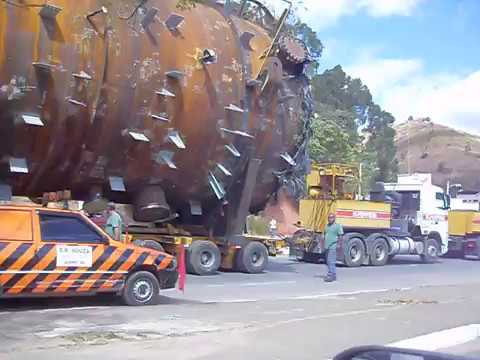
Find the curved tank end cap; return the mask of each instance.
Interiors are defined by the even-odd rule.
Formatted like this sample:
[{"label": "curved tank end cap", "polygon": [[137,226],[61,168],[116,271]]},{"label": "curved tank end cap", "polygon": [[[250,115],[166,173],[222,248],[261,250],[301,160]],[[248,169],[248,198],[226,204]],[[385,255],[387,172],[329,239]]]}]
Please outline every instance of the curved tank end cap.
[{"label": "curved tank end cap", "polygon": [[171,216],[171,210],[166,200],[164,191],[160,185],[149,185],[140,190],[140,192],[136,195],[134,203],[134,219],[137,221],[142,221],[149,222],[160,221]]}]

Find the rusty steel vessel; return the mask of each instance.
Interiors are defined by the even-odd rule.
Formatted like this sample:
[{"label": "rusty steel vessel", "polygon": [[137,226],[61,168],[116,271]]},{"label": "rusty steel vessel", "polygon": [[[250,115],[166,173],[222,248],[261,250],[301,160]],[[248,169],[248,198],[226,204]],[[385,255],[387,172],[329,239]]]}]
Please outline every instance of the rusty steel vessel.
[{"label": "rusty steel vessel", "polygon": [[[142,221],[166,220],[176,213],[178,221],[216,224],[217,214],[241,202],[245,187],[251,186],[249,211],[261,209],[282,183],[290,181],[304,159],[309,128],[308,81],[302,68],[308,61],[308,52],[302,43],[286,35],[282,30],[288,10],[277,19],[258,1],[207,1],[187,9],[179,8],[176,0],[0,0],[0,181],[4,193],[36,197],[45,192],[69,188],[76,199],[90,200],[96,196],[135,205],[135,218]],[[253,184],[246,184],[245,179],[252,159],[259,160]]]}]

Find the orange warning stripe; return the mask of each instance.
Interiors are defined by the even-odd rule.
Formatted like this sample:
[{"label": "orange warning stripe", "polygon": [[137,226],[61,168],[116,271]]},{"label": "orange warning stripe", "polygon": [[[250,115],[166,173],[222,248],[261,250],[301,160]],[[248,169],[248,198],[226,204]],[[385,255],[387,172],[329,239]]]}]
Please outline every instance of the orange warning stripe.
[{"label": "orange warning stripe", "polygon": [[[32,245],[11,265],[5,270],[9,270],[13,271],[21,269],[34,255],[35,257],[35,247]],[[3,274],[2,280],[2,284],[6,283],[8,281],[17,274],[13,273],[10,273],[8,274]],[[20,246],[16,247],[19,248]],[[26,243],[21,244],[22,245]]]},{"label": "orange warning stripe", "polygon": [[[121,276],[119,280],[127,275],[128,274],[124,274],[131,269],[142,253],[143,252],[136,250],[138,251],[134,251],[126,261],[124,261],[117,271]],[[109,289],[113,287],[114,283],[115,282],[106,282],[100,287],[103,289]]]},{"label": "orange warning stripe", "polygon": [[124,251],[124,249],[117,248],[111,255],[108,259],[106,259],[102,265],[97,269],[98,272],[93,274],[86,280],[85,280],[84,284],[79,287],[77,291],[80,292],[86,292],[90,291],[94,284],[96,280],[98,280],[103,274],[102,272],[108,271],[108,270],[117,259],[121,256]]},{"label": "orange warning stripe", "polygon": [[[59,272],[57,273],[49,274],[42,282],[35,287],[32,292],[35,293],[42,293],[46,291],[53,282],[57,280],[62,274],[63,273]],[[97,246],[94,251],[93,260],[93,264],[103,253],[104,247],[102,246]],[[55,248],[54,259],[56,256],[56,250]],[[58,267],[54,269],[58,270]],[[100,249],[97,251],[95,250]]]},{"label": "orange warning stripe", "polygon": [[[65,292],[70,289],[71,285],[86,272],[90,269],[88,268],[82,268],[78,270],[75,271],[80,271],[72,274],[66,279],[57,287],[54,290],[54,292]],[[105,247],[101,246],[97,246],[94,250],[92,255],[92,259],[98,259],[103,252]],[[92,260],[92,264],[94,263]]]},{"label": "orange warning stripe", "polygon": [[[32,274],[27,274],[18,281],[8,292],[10,293],[17,294],[24,290],[33,280],[39,276],[39,273],[30,273]],[[31,270],[38,270],[40,271],[46,268],[56,256],[56,250],[54,246],[47,254],[47,255],[42,258],[35,267],[37,268]],[[35,286],[35,284],[32,285]]]}]

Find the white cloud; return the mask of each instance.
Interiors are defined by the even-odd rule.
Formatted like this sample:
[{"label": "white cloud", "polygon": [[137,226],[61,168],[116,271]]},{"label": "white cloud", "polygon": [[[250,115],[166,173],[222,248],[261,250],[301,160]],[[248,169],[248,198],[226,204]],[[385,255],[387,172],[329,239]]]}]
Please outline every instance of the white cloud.
[{"label": "white cloud", "polygon": [[396,15],[409,16],[416,7],[421,0],[359,0],[357,5],[359,8],[363,8],[367,11],[369,15],[378,17]]},{"label": "white cloud", "polygon": [[[299,17],[317,31],[337,23],[338,19],[344,16],[353,15],[364,10],[369,16],[378,17],[391,16],[395,15],[404,16],[409,16],[422,0],[304,0],[299,2],[298,12]],[[265,0],[266,4],[273,9],[276,14],[280,14],[286,5],[282,0]]]},{"label": "white cloud", "polygon": [[408,59],[404,60],[398,59],[372,59],[370,60],[364,60],[360,63],[345,67],[345,71],[351,76],[355,78],[359,77],[369,88],[371,92],[375,94],[383,90],[386,86],[390,86],[418,72],[422,69],[422,62],[417,59]]},{"label": "white cloud", "polygon": [[303,5],[299,10],[299,14],[300,18],[307,22],[314,30],[319,30],[335,24],[340,17],[352,15],[364,11],[369,15],[375,17],[393,16],[394,15],[406,16],[411,15],[412,12],[422,0],[304,0]]},{"label": "white cloud", "polygon": [[374,58],[344,67],[345,71],[351,76],[360,78],[370,88],[375,101],[382,105],[384,109],[392,113],[399,122],[405,121],[410,115],[414,117],[431,117],[433,121],[439,123],[475,133],[480,134],[480,102],[478,98],[480,91],[480,69],[465,75],[446,73],[426,74],[422,61],[418,59],[383,59]]}]

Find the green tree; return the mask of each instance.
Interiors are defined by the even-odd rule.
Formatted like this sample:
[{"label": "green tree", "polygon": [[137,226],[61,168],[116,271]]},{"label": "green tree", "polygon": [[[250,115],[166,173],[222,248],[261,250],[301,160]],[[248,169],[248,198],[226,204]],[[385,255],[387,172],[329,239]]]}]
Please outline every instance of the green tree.
[{"label": "green tree", "polygon": [[[323,73],[315,76],[312,80],[313,95],[316,105],[318,116],[313,123],[314,128],[310,149],[311,158],[317,161],[336,161],[354,163],[362,163],[363,177],[363,189],[368,190],[368,185],[376,181],[393,181],[397,172],[397,163],[395,159],[396,150],[394,144],[395,131],[392,126],[395,118],[389,113],[381,109],[379,105],[375,104],[368,88],[360,79],[353,79],[345,73],[340,65],[331,69],[327,70]],[[336,123],[336,127],[331,125]]]}]

